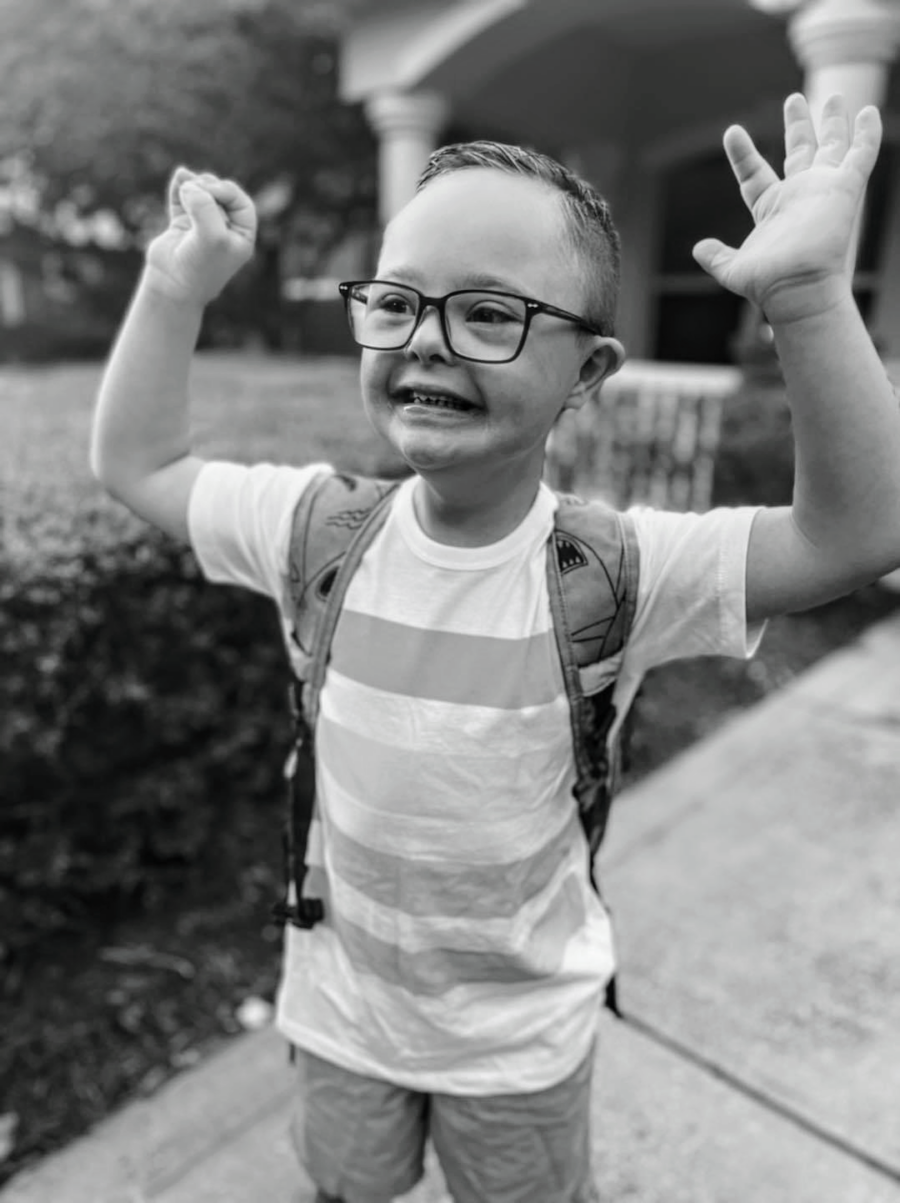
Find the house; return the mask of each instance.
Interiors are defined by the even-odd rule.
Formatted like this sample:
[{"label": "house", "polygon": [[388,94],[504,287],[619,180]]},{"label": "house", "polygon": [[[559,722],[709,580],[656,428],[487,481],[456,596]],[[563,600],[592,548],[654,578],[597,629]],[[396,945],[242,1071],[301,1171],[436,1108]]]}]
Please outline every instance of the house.
[{"label": "house", "polygon": [[442,143],[481,136],[526,143],[552,153],[600,187],[611,204],[625,247],[618,331],[633,358],[727,364],[734,356],[736,339],[754,325],[741,300],[721,290],[692,260],[691,245],[703,235],[740,240],[750,223],[721,148],[721,134],[731,122],[743,123],[777,166],[781,161],[781,104],[789,91],[804,90],[816,113],[831,92],[843,92],[854,111],[869,102],[882,106],[886,143],[869,191],[868,209],[859,244],[857,283],[859,303],[876,340],[887,355],[900,356],[900,82],[890,69],[900,47],[900,4],[895,0],[357,0],[341,40],[341,88],[345,100],[362,103],[380,143],[380,220],[387,221],[409,198],[430,150]]}]

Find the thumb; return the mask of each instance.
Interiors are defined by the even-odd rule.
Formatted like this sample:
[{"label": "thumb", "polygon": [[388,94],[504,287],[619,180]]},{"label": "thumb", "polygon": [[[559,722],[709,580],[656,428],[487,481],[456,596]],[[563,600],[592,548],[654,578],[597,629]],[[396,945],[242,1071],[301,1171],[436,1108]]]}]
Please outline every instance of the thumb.
[{"label": "thumb", "polygon": [[692,253],[695,260],[705,271],[722,284],[722,278],[736,255],[736,251],[719,240],[711,237],[700,241],[693,248]]},{"label": "thumb", "polygon": [[214,235],[220,231],[223,223],[220,207],[208,190],[193,180],[189,180],[180,185],[179,197],[184,208],[194,225],[204,234]]}]

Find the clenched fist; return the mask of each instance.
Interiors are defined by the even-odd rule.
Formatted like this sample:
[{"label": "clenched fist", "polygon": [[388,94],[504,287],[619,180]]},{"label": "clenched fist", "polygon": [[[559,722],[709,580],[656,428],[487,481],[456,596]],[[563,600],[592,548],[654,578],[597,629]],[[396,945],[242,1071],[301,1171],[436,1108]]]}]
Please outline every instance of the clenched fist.
[{"label": "clenched fist", "polygon": [[253,201],[237,184],[208,173],[198,174],[180,166],[173,175],[168,192],[169,223],[167,229],[149,244],[146,255],[147,279],[152,286],[177,301],[205,305],[219,294],[228,282],[252,257],[257,229],[257,218]]}]

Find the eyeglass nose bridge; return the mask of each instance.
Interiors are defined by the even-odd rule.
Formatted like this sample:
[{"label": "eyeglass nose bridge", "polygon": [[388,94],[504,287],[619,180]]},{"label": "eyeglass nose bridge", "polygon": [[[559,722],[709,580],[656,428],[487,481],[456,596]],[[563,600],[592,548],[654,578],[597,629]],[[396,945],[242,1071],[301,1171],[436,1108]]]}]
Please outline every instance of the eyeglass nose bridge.
[{"label": "eyeglass nose bridge", "polygon": [[427,296],[417,292],[418,302],[418,308],[412,328],[407,339],[402,348],[404,352],[408,351],[421,326],[429,309],[434,309],[438,320],[438,326],[443,344],[450,356],[456,356],[450,337],[446,315],[446,307],[448,296],[438,297]]}]

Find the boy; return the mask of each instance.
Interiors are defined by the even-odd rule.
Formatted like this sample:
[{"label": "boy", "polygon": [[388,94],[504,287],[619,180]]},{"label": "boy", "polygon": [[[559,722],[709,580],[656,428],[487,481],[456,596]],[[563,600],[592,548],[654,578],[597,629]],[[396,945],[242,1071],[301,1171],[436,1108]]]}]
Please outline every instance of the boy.
[{"label": "boy", "polygon": [[[327,912],[312,930],[288,930],[278,1024],[298,1050],[301,1082],[295,1143],[323,1202],[383,1203],[409,1190],[420,1177],[425,1136],[431,1137],[456,1203],[579,1203],[593,1199],[588,1105],[596,1015],[614,963],[607,915],[591,886],[575,807],[568,705],[554,645],[543,561],[557,501],[541,482],[545,438],[560,412],[580,405],[624,357],[611,325],[617,268],[617,240],[602,199],[549,159],[513,148],[481,143],[435,152],[415,197],[386,229],[376,280],[343,287],[361,358],[362,397],[369,419],[413,468],[350,583],[335,635],[316,728],[317,805],[308,858]],[[773,328],[790,397],[796,446],[796,484],[791,508],[718,510],[702,516],[636,512],[625,519],[638,553],[630,636],[616,660],[616,709],[621,719],[645,670],[665,660],[695,654],[750,655],[767,617],[823,603],[900,564],[900,416],[894,395],[852,299],[848,249],[881,136],[876,110],[864,109],[851,132],[842,100],[827,103],[817,138],[804,98],[795,94],[785,102],[786,177],[781,181],[739,126],[725,133],[725,148],[756,226],[738,250],[704,239],[694,256],[720,283],[759,304]],[[146,270],[104,376],[95,422],[92,466],[108,490],[149,521],[191,541],[208,577],[270,593],[289,627],[293,516],[306,488],[327,469],[204,464],[189,451],[187,377],[202,310],[253,251],[253,204],[235,184],[179,169],[171,183],[169,228],[148,249]]]}]

